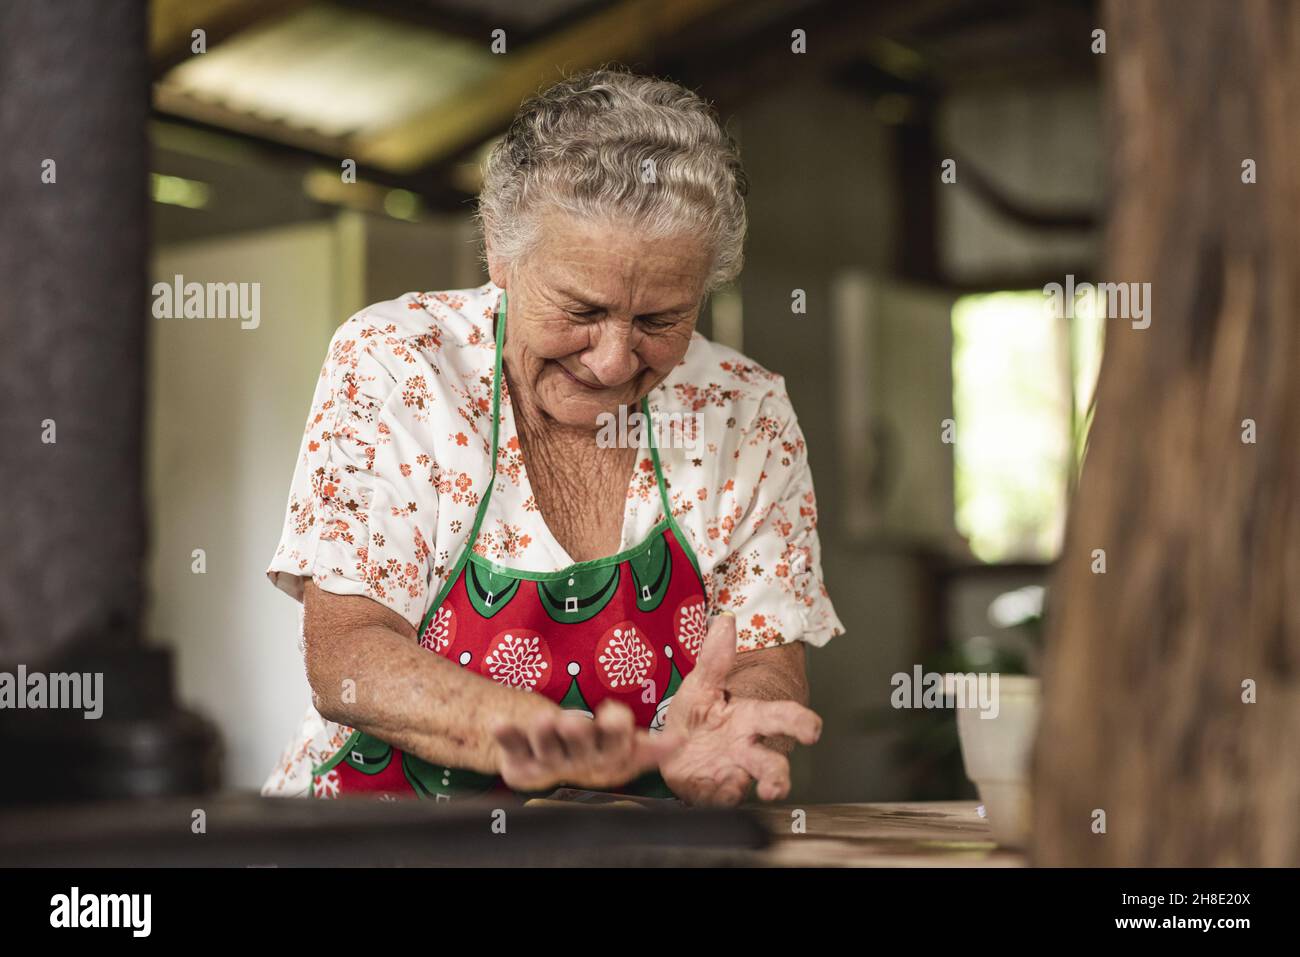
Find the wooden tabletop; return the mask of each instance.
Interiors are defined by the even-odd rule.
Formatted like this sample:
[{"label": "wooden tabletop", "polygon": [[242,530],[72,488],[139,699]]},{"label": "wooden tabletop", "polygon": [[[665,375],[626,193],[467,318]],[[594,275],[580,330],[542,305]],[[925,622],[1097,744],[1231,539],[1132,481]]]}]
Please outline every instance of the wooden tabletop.
[{"label": "wooden tabletop", "polygon": [[[0,812],[0,864],[11,866],[436,866],[917,867],[1024,866],[1023,854],[996,847],[975,802],[750,805],[733,811],[684,808],[677,802],[647,800],[648,807],[630,807],[624,797],[575,792],[562,801],[547,801],[509,811],[508,841],[490,827],[502,805],[500,801],[452,803],[264,799],[246,795],[213,795],[202,799],[208,838],[196,842],[192,829],[195,799],[173,799],[11,809]],[[604,809],[598,799],[614,802],[623,809]]]},{"label": "wooden tabletop", "polygon": [[[774,845],[758,854],[768,866],[917,867],[1011,867],[1027,865],[1023,853],[998,847],[992,840],[987,820],[980,816],[977,801],[836,804],[764,806],[753,808],[774,837]],[[798,811],[803,811],[802,833],[797,832]]]}]

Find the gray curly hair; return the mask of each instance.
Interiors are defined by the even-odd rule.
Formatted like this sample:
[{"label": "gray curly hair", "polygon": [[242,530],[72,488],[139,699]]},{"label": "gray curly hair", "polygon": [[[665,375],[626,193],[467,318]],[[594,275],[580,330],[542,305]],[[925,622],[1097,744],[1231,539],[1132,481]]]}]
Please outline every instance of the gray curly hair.
[{"label": "gray curly hair", "polygon": [[732,281],[742,269],[746,219],[744,198],[749,188],[735,141],[722,127],[713,108],[696,94],[673,82],[604,67],[563,80],[525,101],[486,161],[477,212],[490,253],[511,265],[528,254],[537,236],[539,212],[554,207],[580,218],[622,218],[655,237],[692,233],[708,240],[714,252],[705,292]]}]

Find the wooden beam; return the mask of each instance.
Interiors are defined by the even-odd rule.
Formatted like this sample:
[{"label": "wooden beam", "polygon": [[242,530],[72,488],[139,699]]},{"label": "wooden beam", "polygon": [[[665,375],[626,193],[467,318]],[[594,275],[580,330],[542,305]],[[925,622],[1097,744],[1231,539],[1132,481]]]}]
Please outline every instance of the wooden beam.
[{"label": "wooden beam", "polygon": [[[976,9],[988,0],[883,0],[871,3],[825,0],[798,11],[786,14],[720,45],[712,35],[700,36],[682,44],[657,62],[656,67],[691,88],[707,89],[709,96],[721,109],[730,109],[775,85],[824,73],[851,60],[858,60],[871,51],[876,37],[902,39],[937,19]],[[790,50],[792,30],[806,30],[808,53],[793,57]]]},{"label": "wooden beam", "polygon": [[501,73],[475,91],[434,108],[390,130],[353,142],[350,154],[369,164],[403,173],[447,158],[505,126],[523,100],[549,81],[559,79],[559,70],[576,71],[633,56],[656,42],[690,27],[696,20],[729,5],[737,0],[627,0],[549,38],[503,55]]},{"label": "wooden beam", "polygon": [[958,183],[984,205],[1000,216],[1024,228],[1042,230],[1092,231],[1099,226],[1099,216],[1091,208],[1049,208],[1015,197],[950,144],[945,144],[942,150],[943,155],[954,159],[960,172]]},{"label": "wooden beam", "polygon": [[[337,176],[338,158],[334,152],[288,144],[253,132],[242,132],[194,119],[155,112],[151,136],[155,146],[165,150],[236,165],[251,163],[267,163],[290,167],[304,173],[329,169]],[[357,170],[358,183],[369,182],[390,189],[405,189],[419,196],[426,210],[441,213],[463,213],[466,203],[473,195],[451,182],[445,171],[418,170],[407,174],[397,174],[359,163]]]},{"label": "wooden beam", "polygon": [[175,118],[181,118],[273,143],[284,144],[316,155],[338,158],[352,156],[347,139],[327,135],[308,129],[295,127],[196,98],[165,84],[155,84],[153,91],[153,106],[157,112]]},{"label": "wooden beam", "polygon": [[611,0],[586,0],[552,10],[550,15],[537,17],[528,3],[517,3],[507,8],[491,5],[471,9],[457,4],[444,4],[429,0],[331,0],[334,4],[441,34],[479,42],[488,37],[493,29],[505,29],[516,44],[528,43],[569,26],[594,14],[600,9],[610,5]]},{"label": "wooden beam", "polygon": [[173,67],[192,57],[193,32],[196,28],[204,30],[205,46],[207,50],[254,25],[287,15],[305,6],[308,0],[151,0],[149,7],[149,52],[153,76],[156,81]]}]

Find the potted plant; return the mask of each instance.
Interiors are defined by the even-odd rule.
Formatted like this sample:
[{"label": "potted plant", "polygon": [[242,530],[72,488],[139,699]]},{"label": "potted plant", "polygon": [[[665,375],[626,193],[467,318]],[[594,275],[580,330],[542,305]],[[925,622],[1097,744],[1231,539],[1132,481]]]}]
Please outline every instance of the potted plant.
[{"label": "potted plant", "polygon": [[989,606],[991,623],[1000,626],[1014,648],[997,656],[1001,670],[983,672],[985,695],[974,695],[973,673],[950,673],[945,676],[945,692],[957,713],[957,729],[965,773],[976,787],[995,840],[1003,846],[1022,847],[1028,839],[1031,819],[1030,764],[1040,707],[1040,684],[1035,672],[1042,633],[1044,589],[1040,586],[1030,586],[1003,594]]}]

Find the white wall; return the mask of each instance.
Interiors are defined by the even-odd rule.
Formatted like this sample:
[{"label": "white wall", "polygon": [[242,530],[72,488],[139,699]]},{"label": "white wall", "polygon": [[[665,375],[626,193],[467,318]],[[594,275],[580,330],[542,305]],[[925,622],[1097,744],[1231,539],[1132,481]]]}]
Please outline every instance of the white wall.
[{"label": "white wall", "polygon": [[[344,250],[345,234],[326,222],[161,247],[154,258],[154,282],[182,274],[188,282],[261,282],[260,327],[244,330],[236,319],[152,319],[149,443],[151,529],[149,633],[176,650],[179,696],[219,724],[226,750],[223,784],[237,788],[257,788],[296,728],[309,697],[298,645],[299,606],[269,583],[263,573],[277,544],[289,485],[313,391],[332,330],[347,316],[345,269],[352,268]],[[193,574],[191,552],[199,547],[206,551],[206,574]]]}]

